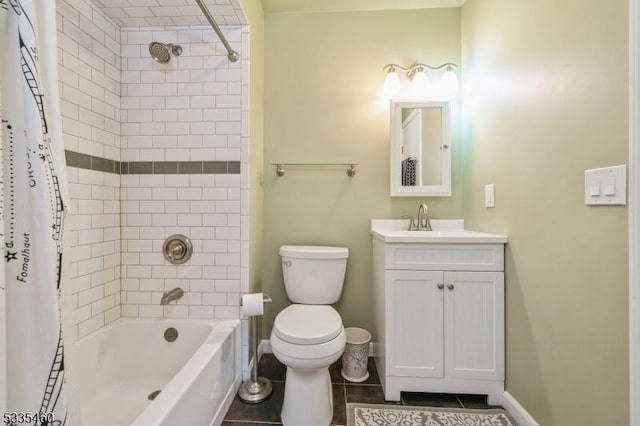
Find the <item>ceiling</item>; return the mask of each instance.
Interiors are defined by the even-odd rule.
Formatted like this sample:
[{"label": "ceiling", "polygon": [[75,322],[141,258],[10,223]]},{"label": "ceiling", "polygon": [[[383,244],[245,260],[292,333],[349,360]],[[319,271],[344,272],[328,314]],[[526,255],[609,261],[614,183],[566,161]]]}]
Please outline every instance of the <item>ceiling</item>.
[{"label": "ceiling", "polygon": [[[121,27],[155,26],[175,26],[208,25],[207,21],[195,0],[91,0]],[[260,0],[265,12],[318,12],[341,11],[361,11],[460,7],[466,0]],[[233,25],[246,24],[247,20],[240,4],[241,0],[203,0],[219,25]]]},{"label": "ceiling", "polygon": [[459,7],[464,4],[466,0],[261,0],[265,12],[317,12],[340,11],[359,11],[382,10],[415,9],[436,8]]},{"label": "ceiling", "polygon": [[[119,25],[125,27],[136,26],[172,26],[209,25],[200,8],[194,0],[92,0],[95,4]],[[238,0],[203,0],[219,25],[231,25],[246,24],[247,20]]]}]

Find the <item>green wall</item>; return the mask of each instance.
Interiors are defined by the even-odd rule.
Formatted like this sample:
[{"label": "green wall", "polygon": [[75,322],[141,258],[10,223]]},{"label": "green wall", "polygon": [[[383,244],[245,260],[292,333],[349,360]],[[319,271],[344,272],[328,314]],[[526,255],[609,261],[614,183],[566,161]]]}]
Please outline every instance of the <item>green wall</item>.
[{"label": "green wall", "polygon": [[[625,425],[629,423],[628,382],[628,294],[627,207],[591,207],[584,204],[584,169],[628,163],[628,17],[626,0],[547,0],[525,1],[469,0],[462,9],[463,75],[464,217],[469,227],[507,234],[509,238],[506,254],[506,388],[541,425]],[[490,182],[496,185],[496,208],[483,208],[483,187]]]},{"label": "green wall", "polygon": [[[268,338],[275,315],[288,304],[283,284],[278,248],[281,244],[319,244],[348,246],[350,255],[344,292],[337,306],[345,325],[372,329],[369,219],[415,215],[419,202],[427,202],[434,217],[464,218],[468,228],[507,234],[506,275],[507,389],[541,425],[628,425],[628,264],[626,207],[590,207],[584,205],[584,169],[627,163],[628,101],[628,13],[626,0],[580,0],[520,2],[469,0],[462,9],[432,9],[399,11],[302,13],[265,13],[264,150],[264,239],[262,249],[262,289],[274,298],[264,317],[263,338]],[[382,66],[391,62],[407,65],[417,61],[434,64],[450,61],[461,63],[463,104],[454,103],[453,154],[453,198],[391,198],[388,194],[389,110],[378,94],[384,77]],[[359,162],[357,176],[348,179],[343,168],[288,168],[285,177],[277,177],[272,162],[344,162]],[[483,208],[483,187],[490,182],[496,184],[496,208]]]},{"label": "green wall", "polygon": [[[416,62],[436,64],[460,61],[460,8],[420,10],[328,13],[265,13],[265,66],[264,235],[262,289],[273,297],[274,303],[266,307],[263,325],[263,337],[268,338],[275,315],[287,305],[278,250],[282,244],[307,244],[347,246],[350,252],[343,294],[336,306],[342,316],[344,325],[372,329],[370,219],[416,215],[419,202],[427,202],[434,216],[457,218],[461,216],[460,153],[459,132],[454,132],[453,146],[454,196],[439,198],[389,198],[389,107],[379,96],[385,73],[381,67],[391,62],[406,66]],[[272,162],[358,162],[356,177],[348,178],[345,167],[288,167],[284,177],[277,177]],[[456,126],[460,119],[454,114]]]}]

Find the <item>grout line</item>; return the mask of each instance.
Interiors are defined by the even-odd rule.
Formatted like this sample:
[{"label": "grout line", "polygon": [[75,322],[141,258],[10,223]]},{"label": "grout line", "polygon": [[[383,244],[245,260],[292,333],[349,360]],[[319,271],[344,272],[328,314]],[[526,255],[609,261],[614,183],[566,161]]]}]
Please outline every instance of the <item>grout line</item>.
[{"label": "grout line", "polygon": [[381,384],[379,383],[361,383],[349,382],[345,380],[345,382],[343,383],[335,383],[338,384],[343,384],[346,386],[361,386],[372,387],[381,386]]}]

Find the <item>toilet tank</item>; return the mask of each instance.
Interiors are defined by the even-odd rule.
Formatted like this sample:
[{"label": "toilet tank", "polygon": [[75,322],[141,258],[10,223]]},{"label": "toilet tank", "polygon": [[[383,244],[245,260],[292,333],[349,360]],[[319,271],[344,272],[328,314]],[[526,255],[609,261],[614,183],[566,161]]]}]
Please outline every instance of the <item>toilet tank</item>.
[{"label": "toilet tank", "polygon": [[349,249],[341,247],[313,246],[300,246],[284,245],[280,249],[285,287],[289,300],[295,303],[327,305],[338,301],[342,292]]}]

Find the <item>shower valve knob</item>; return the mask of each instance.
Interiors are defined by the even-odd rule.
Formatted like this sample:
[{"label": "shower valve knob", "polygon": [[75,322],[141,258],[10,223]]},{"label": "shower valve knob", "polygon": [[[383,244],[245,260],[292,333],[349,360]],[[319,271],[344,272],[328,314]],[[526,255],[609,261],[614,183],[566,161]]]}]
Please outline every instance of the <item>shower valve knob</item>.
[{"label": "shower valve knob", "polygon": [[181,234],[174,234],[166,239],[163,245],[163,255],[167,261],[173,264],[181,264],[187,262],[190,258],[193,252],[193,247],[189,238]]}]

